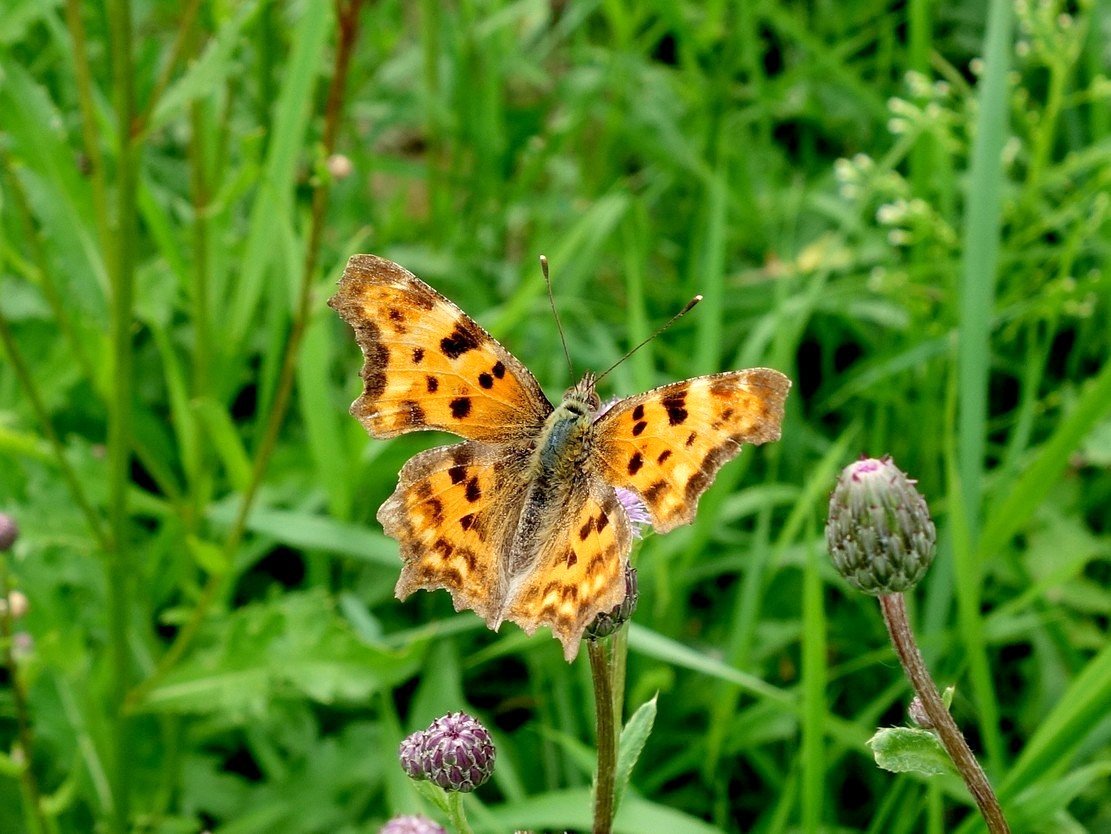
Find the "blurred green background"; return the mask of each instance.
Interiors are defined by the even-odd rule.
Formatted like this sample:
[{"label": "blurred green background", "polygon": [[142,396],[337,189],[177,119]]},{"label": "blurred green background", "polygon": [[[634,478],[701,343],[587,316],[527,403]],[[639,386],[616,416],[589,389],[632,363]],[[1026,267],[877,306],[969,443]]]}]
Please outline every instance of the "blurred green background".
[{"label": "blurred green background", "polygon": [[[706,302],[607,378],[603,397],[716,370],[767,364],[794,379],[781,442],[748,451],[722,471],[692,526],[638,545],[641,598],[630,635],[629,709],[659,693],[659,715],[618,820],[619,832],[975,832],[977,822],[961,782],[878,771],[865,744],[878,725],[902,725],[909,694],[873,600],[851,592],[829,566],[823,539],[826,500],[836,472],[857,455],[891,453],[925,493],[939,527],[939,559],[912,599],[922,646],[939,682],[958,686],[953,711],[986,765],[1017,832],[1111,832],[1111,492],[1109,202],[1111,179],[1111,3],[593,1],[350,2],[5,0],[0,18],[0,504],[23,528],[2,578],[29,598],[29,613],[15,621],[0,689],[0,832],[374,832],[392,814],[422,807],[395,760],[400,737],[446,711],[467,708],[492,728],[499,751],[495,779],[466,802],[477,831],[588,828],[594,710],[585,656],[569,667],[547,632],[528,639],[511,624],[494,635],[442,593],[392,598],[400,560],[373,518],[408,456],[444,438],[369,439],[345,409],[357,393],[360,358],[351,334],[324,305],[349,254],[368,251],[396,260],[454,299],[526,363],[553,397],[570,383],[536,261],[546,253],[576,368],[603,368],[699,291]],[[30,747],[15,743],[20,716],[29,720]]]}]

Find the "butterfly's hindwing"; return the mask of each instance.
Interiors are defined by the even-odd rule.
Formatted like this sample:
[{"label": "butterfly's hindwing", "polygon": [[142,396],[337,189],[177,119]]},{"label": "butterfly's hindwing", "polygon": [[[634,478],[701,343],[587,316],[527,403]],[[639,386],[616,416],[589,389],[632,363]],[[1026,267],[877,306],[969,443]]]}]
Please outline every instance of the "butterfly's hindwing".
[{"label": "butterfly's hindwing", "polygon": [[507,618],[531,634],[538,626],[548,626],[563,645],[565,658],[570,661],[576,656],[583,632],[599,613],[608,612],[623,601],[626,591],[624,572],[631,546],[631,527],[625,512],[611,487],[594,477],[572,498],[572,502],[550,527],[540,531],[541,548],[535,568],[513,592]]},{"label": "butterfly's hindwing", "polygon": [[397,489],[377,512],[385,533],[399,541],[404,565],[396,587],[396,595],[403,600],[416,590],[444,588],[451,593],[456,610],[471,609],[490,624],[499,616],[505,593],[504,567],[501,558],[520,512],[527,476],[527,453],[514,447],[469,442],[433,449],[415,456],[403,467]]}]

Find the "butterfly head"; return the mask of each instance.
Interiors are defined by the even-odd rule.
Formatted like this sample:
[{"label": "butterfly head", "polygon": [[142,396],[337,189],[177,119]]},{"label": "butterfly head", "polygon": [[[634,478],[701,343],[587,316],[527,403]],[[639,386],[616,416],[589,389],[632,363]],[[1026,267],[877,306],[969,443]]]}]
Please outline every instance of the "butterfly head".
[{"label": "butterfly head", "polygon": [[566,391],[560,406],[576,416],[583,417],[594,414],[600,407],[600,400],[596,392],[596,378],[594,372],[587,372],[580,382]]}]

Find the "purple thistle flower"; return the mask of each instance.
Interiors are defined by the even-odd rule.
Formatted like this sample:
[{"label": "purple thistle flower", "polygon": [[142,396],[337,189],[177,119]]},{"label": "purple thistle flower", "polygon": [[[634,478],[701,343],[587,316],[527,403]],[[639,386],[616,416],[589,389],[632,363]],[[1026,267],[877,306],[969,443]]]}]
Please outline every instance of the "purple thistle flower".
[{"label": "purple thistle flower", "polygon": [[485,783],[492,775],[496,752],[487,730],[474,718],[462,712],[454,712],[435,720],[424,733],[422,762],[424,776],[446,791],[470,792]]},{"label": "purple thistle flower", "polygon": [[639,539],[642,535],[643,529],[650,524],[651,520],[646,507],[635,492],[618,486],[615,490],[618,499],[632,525],[632,532]]},{"label": "purple thistle flower", "polygon": [[399,749],[399,757],[402,768],[409,777],[417,781],[425,780],[427,776],[423,768],[425,731],[418,731],[405,738],[401,743]]},{"label": "purple thistle flower", "polygon": [[447,834],[444,828],[432,821],[422,816],[413,816],[409,815],[395,817],[389,821],[379,830],[379,834]]}]

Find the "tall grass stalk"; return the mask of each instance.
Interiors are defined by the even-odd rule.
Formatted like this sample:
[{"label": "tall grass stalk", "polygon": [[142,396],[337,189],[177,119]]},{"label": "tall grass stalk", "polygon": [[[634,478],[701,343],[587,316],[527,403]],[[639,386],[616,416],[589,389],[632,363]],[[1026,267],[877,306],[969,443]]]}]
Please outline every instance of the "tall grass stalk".
[{"label": "tall grass stalk", "polygon": [[136,248],[137,182],[138,149],[133,136],[135,108],[131,7],[129,0],[111,0],[108,11],[112,48],[113,101],[116,115],[116,206],[112,219],[111,298],[112,387],[109,408],[108,452],[108,515],[113,547],[106,554],[109,628],[113,670],[110,723],[113,746],[111,774],[113,807],[112,828],[120,834],[130,830],[131,761],[132,757],[129,721],[124,706],[132,675],[128,635],[130,600],[131,562],[128,523],[128,497],[132,443],[132,330]]},{"label": "tall grass stalk", "polygon": [[959,304],[960,334],[957,351],[958,392],[960,405],[957,436],[958,469],[969,538],[968,546],[957,546],[955,552],[966,556],[957,560],[957,592],[963,637],[968,651],[972,681],[989,761],[1000,766],[1004,753],[998,722],[998,713],[983,636],[980,609],[983,566],[975,558],[983,489],[982,482],[985,452],[989,374],[992,362],[993,297],[1000,245],[1003,178],[1001,156],[1007,131],[1009,54],[1011,46],[1011,3],[1007,0],[991,0],[984,46],[984,72],[979,99],[979,118],[972,153],[964,227]]}]

